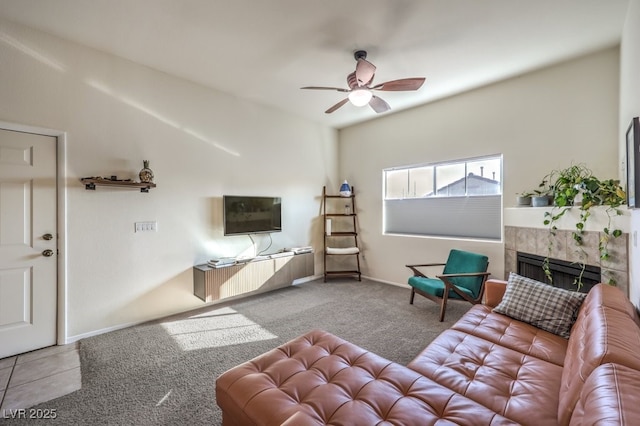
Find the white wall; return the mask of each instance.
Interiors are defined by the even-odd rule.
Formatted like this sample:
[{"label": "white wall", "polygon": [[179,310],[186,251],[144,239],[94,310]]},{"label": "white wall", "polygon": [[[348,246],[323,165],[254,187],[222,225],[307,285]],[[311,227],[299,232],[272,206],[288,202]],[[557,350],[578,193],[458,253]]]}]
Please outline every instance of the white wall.
[{"label": "white wall", "polygon": [[[619,130],[619,149],[621,161],[620,176],[624,182],[626,171],[624,161],[626,154],[625,134],[632,118],[640,115],[640,0],[630,0],[629,6],[622,37],[620,52],[620,107]],[[636,306],[640,308],[640,251],[637,240],[640,229],[640,210],[634,209],[631,213],[630,258],[629,262],[630,274],[630,299]]]},{"label": "white wall", "polygon": [[[486,253],[490,258],[490,270],[494,276],[503,277],[504,247],[503,243],[382,235],[382,168],[441,161],[503,153],[504,183],[504,207],[515,206],[515,193],[536,188],[543,176],[553,169],[568,167],[572,163],[586,163],[596,175],[605,178],[618,176],[618,117],[619,51],[615,47],[426,105],[341,130],[339,152],[341,178],[346,178],[356,187],[364,257],[364,273],[372,278],[395,283],[405,283],[409,274],[404,264],[426,261],[444,261],[449,250],[454,247]],[[427,84],[439,84],[427,79]]]},{"label": "white wall", "polygon": [[[67,315],[68,339],[201,306],[203,302],[192,295],[192,266],[213,257],[238,255],[252,248],[248,237],[223,237],[221,199],[222,194],[280,196],[283,200],[283,232],[274,234],[271,252],[287,246],[307,245],[320,240],[321,231],[317,224],[322,185],[337,185],[337,132],[276,110],[241,100],[115,57],[0,20],[0,121],[38,126],[67,132],[66,176],[68,224]],[[88,176],[116,176],[135,179],[144,159],[149,160],[158,187],[147,194],[129,190],[100,188],[87,192],[78,179]],[[134,233],[134,221],[158,221],[158,233]],[[256,237],[262,249],[268,244],[268,237]]]}]

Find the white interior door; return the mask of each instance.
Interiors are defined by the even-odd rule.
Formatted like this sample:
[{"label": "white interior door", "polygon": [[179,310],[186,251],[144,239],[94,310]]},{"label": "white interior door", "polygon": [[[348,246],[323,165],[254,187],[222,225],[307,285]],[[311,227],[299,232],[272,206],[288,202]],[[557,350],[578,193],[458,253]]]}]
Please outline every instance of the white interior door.
[{"label": "white interior door", "polygon": [[53,137],[0,129],[0,358],[56,344],[57,300],[57,282],[56,151],[57,138]]}]

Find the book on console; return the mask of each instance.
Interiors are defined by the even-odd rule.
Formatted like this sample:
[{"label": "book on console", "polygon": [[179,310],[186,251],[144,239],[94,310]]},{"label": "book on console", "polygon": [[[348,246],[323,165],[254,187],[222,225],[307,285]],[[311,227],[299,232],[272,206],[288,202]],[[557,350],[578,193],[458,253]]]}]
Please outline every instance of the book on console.
[{"label": "book on console", "polygon": [[207,262],[207,264],[211,267],[219,268],[220,267],[229,266],[233,265],[237,263],[237,260],[234,258],[229,258],[224,258],[212,259]]},{"label": "book on console", "polygon": [[228,267],[236,265],[235,261],[234,263],[222,263],[224,264],[218,263],[207,263],[208,266],[212,268],[216,268],[216,269]]},{"label": "book on console", "polygon": [[299,247],[293,247],[287,250],[292,252],[295,254],[299,254],[308,253],[312,252],[312,247],[310,246],[303,246]]}]

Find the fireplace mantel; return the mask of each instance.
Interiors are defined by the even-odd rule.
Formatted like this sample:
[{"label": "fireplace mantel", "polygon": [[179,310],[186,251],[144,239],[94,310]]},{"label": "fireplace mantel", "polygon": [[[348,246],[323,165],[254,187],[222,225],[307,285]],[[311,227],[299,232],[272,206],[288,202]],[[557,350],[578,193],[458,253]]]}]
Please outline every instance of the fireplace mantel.
[{"label": "fireplace mantel", "polygon": [[[545,212],[551,212],[555,214],[561,211],[559,207],[554,210],[550,207],[513,207],[504,209],[504,226],[524,227],[533,228],[548,228],[544,224]],[[605,207],[601,206],[595,206],[590,209],[591,215],[586,223],[586,231],[591,231],[600,232],[607,226],[608,220]],[[630,210],[625,206],[618,208],[622,215],[612,217],[611,229],[620,229],[625,233],[629,233],[631,221]],[[559,229],[573,231],[575,228],[575,224],[579,221],[580,209],[576,207],[572,207],[556,224]]]},{"label": "fireplace mantel", "polygon": [[[552,212],[552,207],[521,207],[504,209],[505,275],[506,280],[510,271],[516,272],[517,268],[516,254],[518,251],[573,262],[584,262],[590,265],[595,265],[602,268],[602,281],[606,282],[611,278],[615,279],[619,288],[628,295],[629,270],[628,265],[629,241],[629,231],[631,227],[631,219],[629,211],[625,206],[620,208],[622,215],[612,217],[610,229],[619,229],[623,232],[622,236],[609,241],[609,250],[611,257],[609,261],[601,261],[599,255],[598,244],[602,235],[602,230],[608,226],[608,219],[604,207],[591,207],[591,215],[586,224],[582,247],[586,253],[586,258],[577,248],[571,235],[579,218],[580,208],[571,208],[556,224],[558,230],[555,237],[550,241],[548,227],[544,224],[545,212]],[[559,212],[557,207],[552,213]]]}]

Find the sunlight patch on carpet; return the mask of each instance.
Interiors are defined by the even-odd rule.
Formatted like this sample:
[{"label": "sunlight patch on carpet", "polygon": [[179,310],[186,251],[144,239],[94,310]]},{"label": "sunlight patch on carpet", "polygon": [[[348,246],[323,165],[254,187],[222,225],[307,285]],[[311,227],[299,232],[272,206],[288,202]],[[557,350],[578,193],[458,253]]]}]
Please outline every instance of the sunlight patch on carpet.
[{"label": "sunlight patch on carpet", "polygon": [[179,320],[165,322],[161,324],[166,331],[184,351],[221,347],[275,339],[278,337],[230,307],[226,307]]}]

